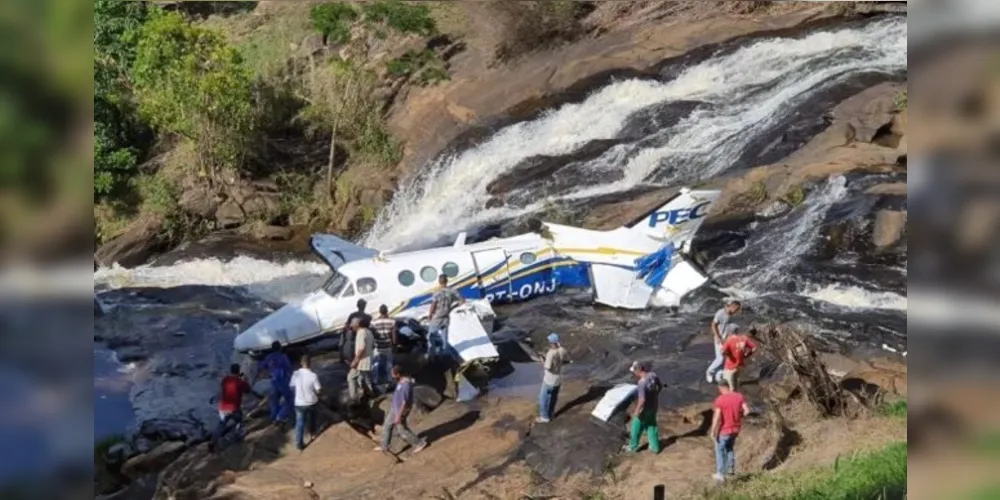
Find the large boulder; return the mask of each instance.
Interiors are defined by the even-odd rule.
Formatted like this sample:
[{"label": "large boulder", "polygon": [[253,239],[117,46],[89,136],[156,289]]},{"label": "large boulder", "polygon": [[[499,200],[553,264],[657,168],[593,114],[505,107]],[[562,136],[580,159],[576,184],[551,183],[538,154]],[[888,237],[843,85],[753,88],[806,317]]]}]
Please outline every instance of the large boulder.
[{"label": "large boulder", "polygon": [[873,243],[879,248],[883,248],[891,246],[898,242],[903,235],[905,230],[907,217],[907,212],[903,211],[883,210],[879,210],[875,215],[873,235]]},{"label": "large boulder", "polygon": [[202,186],[198,186],[192,189],[184,190],[181,194],[178,200],[178,205],[180,209],[190,214],[205,218],[213,217],[219,207],[221,201],[216,194],[206,187]]},{"label": "large boulder", "polygon": [[125,267],[133,267],[144,263],[155,253],[162,249],[165,244],[161,235],[163,224],[162,218],[155,216],[144,216],[129,224],[123,232],[99,248],[95,254],[94,258],[101,266],[110,266],[116,263]]}]

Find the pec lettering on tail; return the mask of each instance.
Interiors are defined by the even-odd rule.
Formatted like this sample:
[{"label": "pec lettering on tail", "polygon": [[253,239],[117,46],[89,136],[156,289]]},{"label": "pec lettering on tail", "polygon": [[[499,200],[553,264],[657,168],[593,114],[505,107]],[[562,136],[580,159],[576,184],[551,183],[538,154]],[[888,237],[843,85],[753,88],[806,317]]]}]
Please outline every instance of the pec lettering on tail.
[{"label": "pec lettering on tail", "polygon": [[663,242],[671,241],[679,245],[691,240],[711,210],[722,191],[714,190],[702,190],[694,191],[684,188],[676,196],[668,200],[666,204],[647,215],[644,220],[639,222],[630,228],[647,236]]}]

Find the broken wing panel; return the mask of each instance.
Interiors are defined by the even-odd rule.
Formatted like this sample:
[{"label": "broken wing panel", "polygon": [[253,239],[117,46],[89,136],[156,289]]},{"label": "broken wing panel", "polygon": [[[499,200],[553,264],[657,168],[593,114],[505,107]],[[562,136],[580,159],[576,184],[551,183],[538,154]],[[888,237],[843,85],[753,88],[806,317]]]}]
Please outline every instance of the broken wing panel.
[{"label": "broken wing panel", "polygon": [[372,258],[378,255],[377,251],[373,249],[360,246],[331,234],[315,234],[311,236],[310,244],[314,252],[326,262],[330,267],[335,269],[341,265],[351,261]]},{"label": "broken wing panel", "polygon": [[630,309],[643,309],[647,307],[653,292],[652,288],[639,278],[634,270],[621,267],[595,263],[591,264],[592,282],[596,302],[615,307]]},{"label": "broken wing panel", "polygon": [[667,274],[661,286],[657,289],[652,301],[653,306],[678,306],[685,295],[705,284],[709,279],[698,268],[683,258],[676,258],[673,266]]}]

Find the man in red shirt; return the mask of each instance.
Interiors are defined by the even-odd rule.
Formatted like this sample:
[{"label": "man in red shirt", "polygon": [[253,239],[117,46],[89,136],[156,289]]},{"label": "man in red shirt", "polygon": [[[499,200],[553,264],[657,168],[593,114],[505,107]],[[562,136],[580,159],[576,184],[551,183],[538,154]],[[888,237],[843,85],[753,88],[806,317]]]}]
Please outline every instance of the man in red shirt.
[{"label": "man in red shirt", "polygon": [[751,412],[742,394],[733,391],[726,382],[719,382],[719,389],[720,395],[714,403],[711,435],[715,444],[716,460],[716,471],[713,477],[717,482],[724,482],[727,475],[732,476],[735,472],[735,458],[734,445],[741,428],[742,418]]},{"label": "man in red shirt", "polygon": [[224,377],[221,383],[221,389],[218,406],[220,420],[213,433],[209,447],[210,451],[214,451],[218,442],[227,429],[230,422],[235,423],[237,439],[243,439],[243,415],[241,409],[243,395],[247,393],[254,393],[258,398],[262,397],[255,392],[243,376],[239,364],[231,364],[230,369],[230,374]]},{"label": "man in red shirt", "polygon": [[726,339],[722,346],[722,352],[724,359],[724,367],[722,375],[723,381],[727,383],[732,391],[738,391],[738,373],[745,363],[745,360],[753,354],[757,348],[757,344],[752,340],[750,336],[743,334],[737,332]]}]

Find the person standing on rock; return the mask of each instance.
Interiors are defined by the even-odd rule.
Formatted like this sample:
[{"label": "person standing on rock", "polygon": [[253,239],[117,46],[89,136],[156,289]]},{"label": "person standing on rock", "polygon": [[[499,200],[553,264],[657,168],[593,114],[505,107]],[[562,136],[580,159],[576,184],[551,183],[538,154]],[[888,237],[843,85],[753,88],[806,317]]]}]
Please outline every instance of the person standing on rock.
[{"label": "person standing on rock", "polygon": [[428,359],[446,355],[448,351],[447,331],[450,312],[456,307],[464,303],[465,299],[455,291],[448,287],[448,275],[442,274],[438,276],[439,289],[433,296],[428,316],[430,320],[428,327]]},{"label": "person standing on rock", "polygon": [[549,347],[544,360],[544,373],[539,398],[539,416],[535,421],[539,423],[549,423],[553,417],[560,388],[562,365],[569,362],[567,351],[561,346],[558,334],[550,333],[548,337]]},{"label": "person standing on rock", "polygon": [[374,349],[374,337],[368,328],[361,326],[361,318],[355,318],[350,325],[355,333],[355,349],[350,371],[347,377],[349,393],[352,402],[359,402],[364,395],[373,393],[371,385],[371,366]]},{"label": "person standing on rock", "polygon": [[237,438],[242,439],[244,435],[242,405],[243,394],[251,393],[256,394],[241,373],[241,368],[239,364],[231,364],[229,374],[222,379],[218,406],[219,422],[213,432],[209,446],[209,451],[214,453],[220,440],[231,423],[235,425]]},{"label": "person standing on rock", "polygon": [[269,373],[271,381],[271,391],[269,395],[270,417],[272,424],[283,425],[292,413],[294,396],[289,385],[292,372],[292,364],[288,357],[283,351],[281,343],[274,340],[271,347],[271,351],[262,361],[259,367],[258,377],[265,371]]},{"label": "person standing on rock", "polygon": [[301,451],[305,448],[304,435],[306,429],[308,429],[310,442],[316,438],[315,425],[315,408],[319,401],[319,394],[321,387],[318,377],[309,367],[310,358],[308,354],[302,354],[300,361],[300,368],[292,374],[290,385],[294,390],[295,396],[295,413],[296,417],[295,430],[296,448]]},{"label": "person standing on rock", "polygon": [[[746,359],[752,355],[757,349],[757,345],[751,338],[751,336],[735,332],[726,339],[722,350],[725,360],[722,375],[722,380],[729,385],[730,389],[734,391],[738,391],[738,383],[739,373],[745,363]],[[751,334],[755,334],[755,330],[751,330]]]},{"label": "person standing on rock", "polygon": [[660,445],[657,420],[657,415],[659,396],[663,386],[657,375],[649,369],[647,364],[635,361],[629,370],[638,378],[637,391],[637,400],[636,405],[631,414],[632,419],[631,426],[630,441],[624,448],[626,452],[637,453],[642,433],[646,432],[650,450],[655,454],[660,453]]},{"label": "person standing on rock", "polygon": [[386,414],[382,430],[381,445],[374,450],[390,453],[390,445],[394,429],[413,449],[411,453],[415,454],[423,450],[428,444],[426,439],[420,439],[409,427],[407,420],[414,403],[414,381],[409,375],[404,373],[401,366],[397,365],[392,368],[392,376],[396,384],[390,409]]},{"label": "person standing on rock", "polygon": [[389,317],[388,307],[384,304],[379,307],[379,317],[371,321],[371,328],[374,338],[373,376],[375,385],[380,391],[387,387],[392,379],[391,374],[391,369],[393,365],[393,351],[397,343],[397,326],[395,320]]},{"label": "person standing on rock", "polygon": [[709,366],[706,373],[706,378],[709,383],[717,383],[719,372],[723,369],[724,359],[722,352],[722,346],[726,338],[731,332],[729,325],[731,317],[739,313],[741,309],[741,303],[735,300],[727,301],[725,306],[717,311],[714,316],[710,326],[713,335],[715,358]]},{"label": "person standing on rock", "polygon": [[743,417],[749,414],[750,410],[742,394],[732,390],[726,382],[719,382],[718,386],[720,395],[714,402],[711,436],[715,444],[716,464],[716,471],[713,477],[717,483],[721,483],[735,474],[735,456],[734,445],[740,431]]},{"label": "person standing on rock", "polygon": [[359,320],[361,325],[365,327],[369,326],[372,317],[365,312],[367,302],[363,299],[358,299],[357,304],[357,310],[349,315],[344,325],[339,341],[339,359],[341,363],[348,363],[347,355],[354,353],[354,339],[355,331],[351,325],[356,319]]}]

